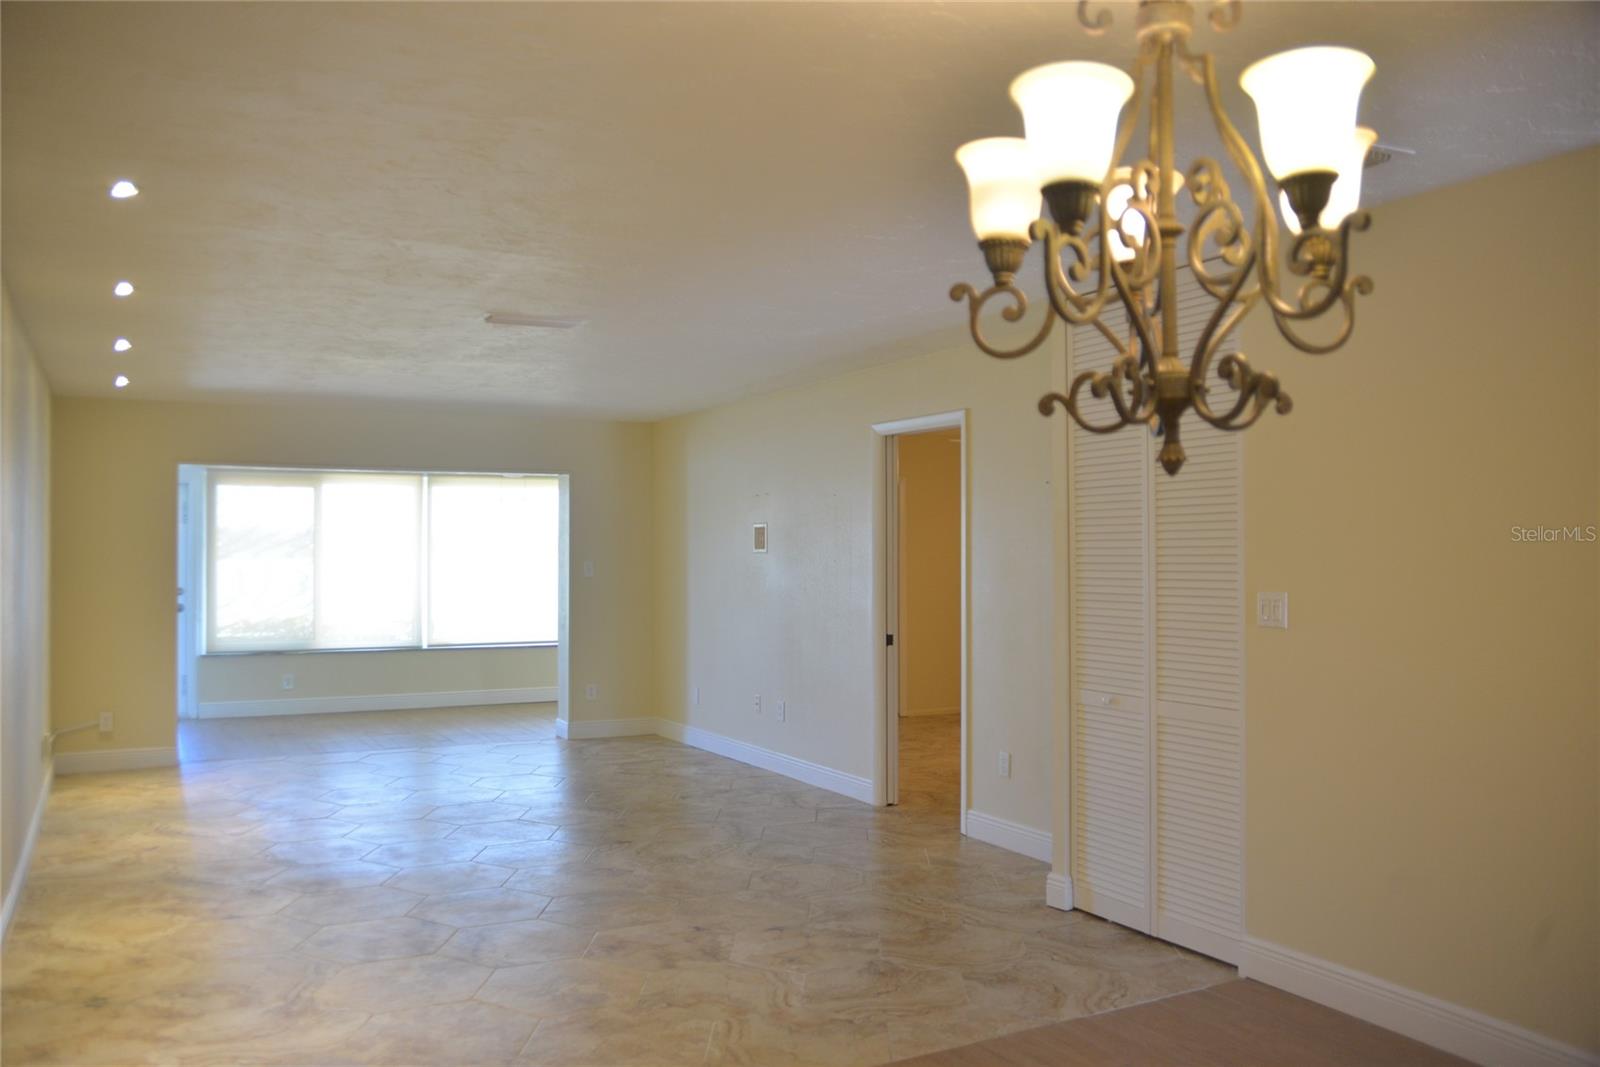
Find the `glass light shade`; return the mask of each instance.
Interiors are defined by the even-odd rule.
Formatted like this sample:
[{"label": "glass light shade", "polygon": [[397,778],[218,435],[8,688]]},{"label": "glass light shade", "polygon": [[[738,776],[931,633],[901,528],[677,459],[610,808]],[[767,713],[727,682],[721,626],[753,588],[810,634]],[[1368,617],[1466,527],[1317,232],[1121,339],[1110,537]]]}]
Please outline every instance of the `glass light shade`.
[{"label": "glass light shade", "polygon": [[1240,85],[1256,104],[1262,149],[1268,169],[1279,179],[1311,171],[1338,171],[1349,149],[1351,135],[1355,129],[1360,93],[1376,67],[1366,54],[1349,48],[1320,46],[1296,49],[1272,55],[1248,67],[1240,76]]},{"label": "glass light shade", "polygon": [[1009,92],[1023,114],[1027,140],[1033,150],[1042,183],[1081,181],[1100,186],[1112,161],[1119,113],[1135,89],[1131,77],[1113,66],[1090,62],[1062,62],[1033,68],[1014,79]]},{"label": "glass light shade", "polygon": [[1033,155],[1027,141],[1012,137],[997,137],[977,140],[961,145],[954,157],[965,173],[970,190],[970,213],[973,230],[980,241],[992,238],[1028,239],[1030,225],[1039,216],[1040,184]]},{"label": "glass light shade", "polygon": [[[1368,127],[1357,127],[1346,156],[1338,168],[1339,176],[1332,187],[1328,203],[1320,214],[1319,223],[1323,229],[1336,229],[1344,219],[1358,208],[1366,155],[1376,141],[1377,133]],[[1300,230],[1299,222],[1289,204],[1287,194],[1280,191],[1280,209],[1290,232],[1298,234]]]}]

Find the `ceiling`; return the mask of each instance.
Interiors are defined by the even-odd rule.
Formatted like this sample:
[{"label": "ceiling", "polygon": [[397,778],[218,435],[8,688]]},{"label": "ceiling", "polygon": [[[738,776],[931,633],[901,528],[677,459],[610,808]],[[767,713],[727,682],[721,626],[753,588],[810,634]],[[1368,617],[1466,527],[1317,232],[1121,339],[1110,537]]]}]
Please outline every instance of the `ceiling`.
[{"label": "ceiling", "polygon": [[[1087,38],[1068,4],[557,4],[8,3],[1,6],[3,269],[19,315],[58,393],[109,394],[115,372],[133,377],[125,396],[184,399],[346,397],[489,405],[619,418],[655,418],[890,358],[961,332],[962,312],[945,296],[952,281],[983,279],[952,150],[968,138],[1021,131],[1005,87],[1017,71],[1057,58],[1095,58],[1128,65],[1133,11],[1116,3],[1111,34]],[[1371,204],[1600,141],[1600,5],[1557,3],[1276,3],[1250,2],[1233,34],[1196,30],[1196,47],[1215,49],[1235,121],[1253,137],[1254,115],[1235,78],[1247,61],[1296,44],[1338,42],[1366,49],[1378,63],[1362,112],[1386,142],[1417,150],[1367,174]],[[486,311],[584,318],[580,328],[558,331],[485,325]],[[1198,95],[1185,84],[1180,129],[1203,122]],[[125,202],[105,196],[114,179],[132,178],[143,194]],[[120,277],[139,287],[127,301],[110,295]],[[125,334],[136,347],[116,357],[110,342]]]}]

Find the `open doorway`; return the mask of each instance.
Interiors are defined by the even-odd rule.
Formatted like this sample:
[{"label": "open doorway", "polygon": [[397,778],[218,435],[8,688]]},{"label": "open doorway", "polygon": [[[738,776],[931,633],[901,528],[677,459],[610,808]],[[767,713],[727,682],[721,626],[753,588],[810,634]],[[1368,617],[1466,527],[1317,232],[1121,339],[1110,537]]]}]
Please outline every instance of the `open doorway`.
[{"label": "open doorway", "polygon": [[884,726],[884,801],[959,824],[965,807],[966,670],[964,417],[960,412],[874,427],[886,437],[883,512],[885,653]]},{"label": "open doorway", "polygon": [[943,428],[895,437],[896,491],[897,633],[898,805],[960,819],[961,684],[961,429]]}]

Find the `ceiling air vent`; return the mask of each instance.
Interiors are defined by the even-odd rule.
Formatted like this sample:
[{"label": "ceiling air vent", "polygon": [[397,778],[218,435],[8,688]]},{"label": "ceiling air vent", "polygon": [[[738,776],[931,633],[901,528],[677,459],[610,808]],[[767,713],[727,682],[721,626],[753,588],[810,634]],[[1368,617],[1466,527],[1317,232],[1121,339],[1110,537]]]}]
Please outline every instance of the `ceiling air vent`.
[{"label": "ceiling air vent", "polygon": [[588,320],[577,317],[531,315],[512,312],[489,312],[484,317],[484,322],[495,325],[527,327],[560,330],[574,329],[585,324]]},{"label": "ceiling air vent", "polygon": [[1374,143],[1365,156],[1363,163],[1363,169],[1369,169],[1389,163],[1397,157],[1407,157],[1416,155],[1415,150],[1381,143]]}]

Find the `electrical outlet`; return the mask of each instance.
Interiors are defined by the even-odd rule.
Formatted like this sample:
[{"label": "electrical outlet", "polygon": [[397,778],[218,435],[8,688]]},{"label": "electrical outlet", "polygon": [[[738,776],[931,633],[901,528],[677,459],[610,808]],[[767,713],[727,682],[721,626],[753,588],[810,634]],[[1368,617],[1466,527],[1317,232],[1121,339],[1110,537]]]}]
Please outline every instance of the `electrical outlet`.
[{"label": "electrical outlet", "polygon": [[1000,777],[1008,779],[1011,775],[1011,753],[1003,751],[998,755],[998,772]]},{"label": "electrical outlet", "polygon": [[758,716],[762,714],[762,700],[760,694],[755,694],[753,704],[755,712]]},{"label": "electrical outlet", "polygon": [[697,707],[701,706],[701,688],[697,686],[693,688],[692,700],[693,706]]},{"label": "electrical outlet", "polygon": [[597,700],[598,696],[598,685],[595,683],[590,683],[585,686],[585,699],[589,701]]},{"label": "electrical outlet", "polygon": [[595,565],[593,561],[587,560],[582,563],[582,574],[584,578],[593,578],[595,575]]},{"label": "electrical outlet", "polygon": [[113,731],[114,725],[113,713],[108,711],[104,711],[99,714],[98,721],[98,729],[100,733],[109,733]]},{"label": "electrical outlet", "polygon": [[784,722],[786,719],[786,700],[778,700],[776,708],[776,717],[779,722]]},{"label": "electrical outlet", "polygon": [[295,675],[291,673],[282,674],[281,681],[281,690],[294,690],[296,681]]}]

